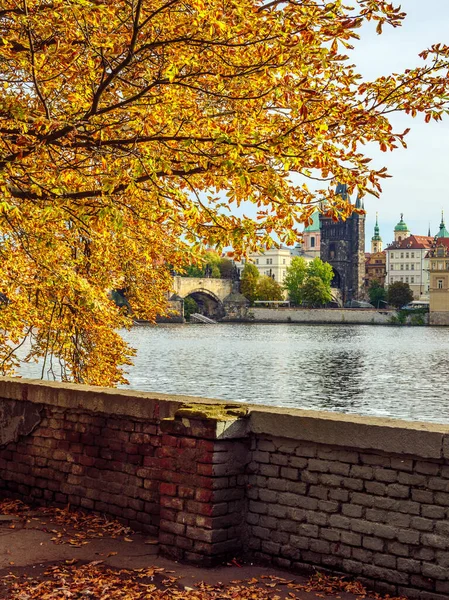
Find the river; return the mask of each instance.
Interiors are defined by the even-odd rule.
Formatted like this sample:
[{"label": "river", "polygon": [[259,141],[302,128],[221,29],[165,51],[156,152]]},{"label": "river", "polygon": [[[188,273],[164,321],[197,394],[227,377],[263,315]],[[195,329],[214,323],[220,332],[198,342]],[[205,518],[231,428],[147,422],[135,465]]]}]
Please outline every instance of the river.
[{"label": "river", "polygon": [[128,376],[131,388],[174,394],[182,394],[280,406],[449,423],[449,328],[330,325],[254,324],[219,324],[215,325],[139,325],[123,335],[137,350],[137,356]]}]

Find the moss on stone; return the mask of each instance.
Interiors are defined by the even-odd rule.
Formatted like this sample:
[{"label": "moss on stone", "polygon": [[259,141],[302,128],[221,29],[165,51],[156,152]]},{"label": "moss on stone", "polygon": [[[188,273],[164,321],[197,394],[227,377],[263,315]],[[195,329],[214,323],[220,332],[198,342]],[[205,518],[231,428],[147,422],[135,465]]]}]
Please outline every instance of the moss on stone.
[{"label": "moss on stone", "polygon": [[248,414],[248,410],[245,406],[219,404],[186,403],[177,410],[174,417],[197,419],[204,419],[220,421],[233,420],[244,417]]}]

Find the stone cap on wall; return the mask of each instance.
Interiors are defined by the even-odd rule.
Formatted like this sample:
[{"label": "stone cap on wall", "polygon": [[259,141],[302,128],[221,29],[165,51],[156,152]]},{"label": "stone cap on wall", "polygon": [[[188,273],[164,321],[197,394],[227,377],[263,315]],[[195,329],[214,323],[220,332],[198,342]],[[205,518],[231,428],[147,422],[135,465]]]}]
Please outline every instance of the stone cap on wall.
[{"label": "stone cap on wall", "polygon": [[[429,459],[449,458],[449,425],[420,422],[413,422],[381,417],[373,417],[249,404],[196,397],[173,395],[54,382],[16,378],[0,377],[0,398],[50,405],[73,410],[80,409],[115,416],[125,416],[133,418],[154,420],[175,419],[181,423],[189,419],[212,420],[225,425],[216,428],[217,437],[242,437],[249,433],[323,444],[400,454],[406,454]],[[237,425],[244,420],[244,426]]]}]

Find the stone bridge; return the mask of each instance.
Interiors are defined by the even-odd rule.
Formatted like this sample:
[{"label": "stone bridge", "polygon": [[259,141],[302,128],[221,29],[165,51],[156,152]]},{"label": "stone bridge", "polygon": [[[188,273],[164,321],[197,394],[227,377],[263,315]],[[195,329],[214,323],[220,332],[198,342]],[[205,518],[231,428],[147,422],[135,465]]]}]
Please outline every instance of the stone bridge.
[{"label": "stone bridge", "polygon": [[202,314],[215,318],[222,318],[225,314],[224,301],[233,293],[233,281],[230,279],[206,278],[182,277],[176,275],[173,279],[173,291],[176,296],[184,300],[188,296],[192,297],[198,305]]}]

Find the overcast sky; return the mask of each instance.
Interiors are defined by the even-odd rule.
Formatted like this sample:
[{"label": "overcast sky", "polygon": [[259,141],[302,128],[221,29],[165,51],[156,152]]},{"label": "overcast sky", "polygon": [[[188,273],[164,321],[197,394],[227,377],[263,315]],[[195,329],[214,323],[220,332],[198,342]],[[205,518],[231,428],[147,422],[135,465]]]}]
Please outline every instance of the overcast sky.
[{"label": "overcast sky", "polygon": [[[383,153],[374,148],[367,148],[367,155],[374,159],[372,164],[387,167],[392,178],[382,182],[383,193],[379,201],[370,196],[366,199],[366,250],[370,252],[370,241],[373,230],[376,210],[378,211],[380,230],[384,245],[393,239],[393,229],[402,212],[411,232],[422,235],[427,234],[429,221],[432,235],[436,234],[441,218],[441,209],[445,211],[446,223],[449,227],[449,117],[438,123],[425,124],[422,115],[413,119],[403,115],[392,115],[391,122],[399,129],[412,128],[407,137],[407,150],[398,149],[392,153]],[[402,72],[407,68],[412,68],[424,63],[417,54],[436,42],[449,43],[449,0],[402,0],[401,5],[407,16],[401,28],[386,27],[379,37],[371,27],[360,31],[361,38],[351,56],[365,79],[371,79],[394,72]]]}]

